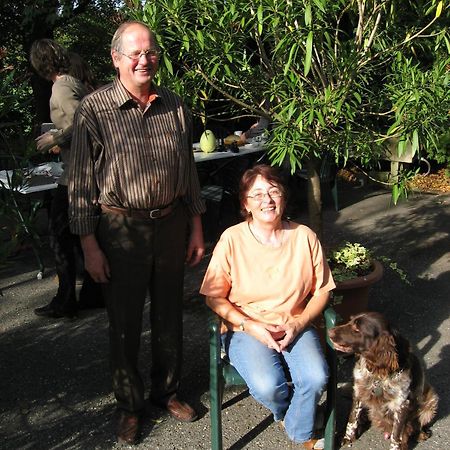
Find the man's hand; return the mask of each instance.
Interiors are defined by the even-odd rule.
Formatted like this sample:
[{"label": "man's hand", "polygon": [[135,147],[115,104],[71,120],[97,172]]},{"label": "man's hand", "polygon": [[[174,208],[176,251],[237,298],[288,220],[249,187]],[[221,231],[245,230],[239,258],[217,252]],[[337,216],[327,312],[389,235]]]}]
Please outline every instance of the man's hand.
[{"label": "man's hand", "polygon": [[191,232],[190,236],[187,250],[186,255],[186,261],[190,266],[194,266],[200,262],[204,255],[205,249],[202,228],[201,219],[199,215],[192,217],[191,226]]},{"label": "man's hand", "polygon": [[81,245],[83,250],[85,266],[85,268],[91,276],[94,281],[98,283],[108,283],[110,278],[110,270],[108,261],[102,250],[100,248],[94,234],[89,234],[91,235],[80,236]]},{"label": "man's hand", "polygon": [[47,132],[43,134],[36,138],[36,142],[37,150],[41,153],[54,146],[54,137],[51,132]]}]

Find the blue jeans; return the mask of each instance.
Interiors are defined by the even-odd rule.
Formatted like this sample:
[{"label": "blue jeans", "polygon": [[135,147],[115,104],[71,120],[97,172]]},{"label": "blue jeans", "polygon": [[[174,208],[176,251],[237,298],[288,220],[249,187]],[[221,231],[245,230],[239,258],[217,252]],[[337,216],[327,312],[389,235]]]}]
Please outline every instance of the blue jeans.
[{"label": "blue jeans", "polygon": [[[276,421],[284,420],[284,424],[288,437],[295,442],[299,443],[307,441],[313,437],[315,415],[318,402],[328,379],[328,369],[316,330],[310,327],[298,335],[288,348],[280,354],[274,350],[267,347],[255,338],[244,332],[229,332],[222,335],[222,343],[231,362],[246,382],[250,393],[257,401],[269,409],[273,414]],[[287,384],[289,380],[293,381],[291,387]]]}]

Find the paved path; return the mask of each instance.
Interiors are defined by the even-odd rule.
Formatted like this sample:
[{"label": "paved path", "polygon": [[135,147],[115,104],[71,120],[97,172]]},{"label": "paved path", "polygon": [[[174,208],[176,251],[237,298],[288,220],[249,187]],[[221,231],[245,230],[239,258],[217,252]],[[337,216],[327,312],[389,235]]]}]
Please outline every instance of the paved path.
[{"label": "paved path", "polygon": [[[112,418],[114,411],[114,401],[111,392],[108,363],[107,320],[104,309],[84,311],[76,321],[41,319],[32,314],[33,309],[45,303],[52,297],[56,286],[51,272],[41,281],[35,280],[34,260],[25,252],[16,262],[16,267],[0,273],[0,285],[5,294],[0,300],[0,449],[114,449]],[[371,291],[371,308],[384,312],[417,347],[427,366],[427,376],[442,399],[431,439],[414,447],[418,450],[450,450],[450,405],[448,392],[450,351],[449,339],[450,247],[450,196],[420,195],[399,206],[391,208],[389,194],[365,188],[361,190],[347,189],[339,194],[343,209],[337,213],[327,208],[325,212],[325,242],[358,241],[397,261],[408,273],[413,285],[405,285],[389,271]],[[185,296],[185,367],[181,394],[198,408],[201,418],[193,424],[181,424],[149,405],[140,449],[183,450],[209,449],[208,355],[207,350],[206,309],[197,291],[207,261],[202,266],[187,273]],[[272,423],[268,412],[247,397],[224,410],[224,448],[282,450],[293,448],[277,424]],[[390,447],[377,430],[370,430],[352,447],[358,450],[386,450]],[[349,406],[348,390],[341,385],[338,408],[338,428],[342,431]],[[148,369],[150,332],[146,320],[142,346],[141,366]],[[340,368],[340,383],[350,381],[351,361],[345,361]],[[240,390],[231,390],[226,393],[226,399],[232,398]],[[149,370],[143,370],[145,381],[149,384]]]}]

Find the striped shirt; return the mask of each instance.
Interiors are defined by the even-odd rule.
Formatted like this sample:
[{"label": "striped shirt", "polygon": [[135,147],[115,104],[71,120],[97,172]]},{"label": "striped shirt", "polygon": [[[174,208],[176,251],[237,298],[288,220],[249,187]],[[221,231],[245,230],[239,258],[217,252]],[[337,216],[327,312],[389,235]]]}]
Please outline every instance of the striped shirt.
[{"label": "striped shirt", "polygon": [[152,96],[145,110],[141,109],[117,78],[113,83],[105,86],[84,98],[75,114],[69,180],[69,192],[71,229],[73,233],[83,235],[94,233],[100,216],[99,204],[132,209],[152,209],[165,207],[177,199],[182,200],[191,216],[203,213],[205,208],[200,196],[200,188],[192,148],[192,127],[191,116],[179,97],[165,88],[155,87],[156,96]]}]

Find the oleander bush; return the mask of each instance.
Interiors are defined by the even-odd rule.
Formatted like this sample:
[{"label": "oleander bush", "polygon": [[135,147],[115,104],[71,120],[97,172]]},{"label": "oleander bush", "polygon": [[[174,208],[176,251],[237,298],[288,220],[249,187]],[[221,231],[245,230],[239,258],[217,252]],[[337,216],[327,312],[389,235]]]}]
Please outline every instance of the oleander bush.
[{"label": "oleander bush", "polygon": [[[156,32],[162,51],[158,81],[170,86],[181,94],[199,114],[205,111],[215,111],[216,118],[247,115],[267,117],[271,122],[271,139],[268,144],[271,163],[277,165],[288,163],[293,173],[299,167],[307,167],[309,183],[308,203],[311,227],[321,235],[321,200],[319,171],[323,158],[329,155],[342,167],[350,157],[367,168],[376,166],[384,154],[384,142],[390,138],[398,138],[398,152],[402,153],[409,143],[417,154],[432,152],[438,147],[438,138],[448,129],[450,44],[448,34],[449,6],[441,0],[416,1],[342,0],[231,0],[224,2],[201,0],[157,0],[145,3],[135,0],[130,5],[130,17],[144,21]],[[402,176],[395,181],[393,188],[394,203],[406,193],[407,179]]]}]

